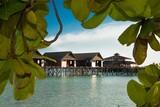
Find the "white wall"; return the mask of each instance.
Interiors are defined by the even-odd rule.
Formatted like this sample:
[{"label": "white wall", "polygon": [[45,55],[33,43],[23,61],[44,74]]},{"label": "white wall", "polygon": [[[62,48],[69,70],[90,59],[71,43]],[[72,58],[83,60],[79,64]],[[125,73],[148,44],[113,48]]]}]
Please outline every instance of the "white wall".
[{"label": "white wall", "polygon": [[61,61],[61,67],[67,67],[67,61]]},{"label": "white wall", "polygon": [[76,61],[74,61],[74,67],[76,67]]},{"label": "white wall", "polygon": [[45,63],[45,60],[41,60],[41,67],[44,67]]},{"label": "white wall", "polygon": [[137,67],[137,65],[135,64],[131,64],[131,67]]},{"label": "white wall", "polygon": [[91,66],[94,67],[96,67],[96,62],[91,62]]},{"label": "white wall", "polygon": [[103,61],[101,61],[101,67],[103,67]]}]

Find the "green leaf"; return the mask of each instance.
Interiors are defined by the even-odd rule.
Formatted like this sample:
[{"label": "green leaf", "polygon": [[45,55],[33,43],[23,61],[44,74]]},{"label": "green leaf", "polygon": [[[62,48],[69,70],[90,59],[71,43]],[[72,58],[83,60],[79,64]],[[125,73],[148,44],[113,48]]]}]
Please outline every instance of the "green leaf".
[{"label": "green leaf", "polygon": [[122,33],[118,39],[121,44],[124,45],[126,44],[128,46],[136,41],[136,38],[140,28],[140,24],[138,22],[137,24],[133,24],[130,26]]},{"label": "green leaf", "polygon": [[123,9],[121,9],[121,7],[115,3],[112,3],[110,7],[110,13],[109,14],[114,20],[119,21],[136,21],[136,22],[140,20],[142,20],[138,17],[131,17],[127,15]]},{"label": "green leaf", "polygon": [[146,5],[148,5],[147,2],[147,0],[122,0],[118,2],[115,3],[122,9],[123,9],[123,10],[129,17],[142,16],[143,16],[144,12],[146,8]]},{"label": "green leaf", "polygon": [[35,11],[35,13],[39,13],[40,18],[41,17],[46,17],[44,16],[48,15],[49,10],[48,5],[48,3],[40,3],[40,1],[38,2],[36,2],[33,8]]},{"label": "green leaf", "polygon": [[48,3],[49,0],[39,0],[39,3]]},{"label": "green leaf", "polygon": [[27,12],[26,17],[29,23],[30,22],[32,24],[37,24],[37,18],[36,14],[32,11],[28,11],[30,12]]},{"label": "green leaf", "polygon": [[72,0],[64,0],[64,7],[70,9],[71,8],[71,4]]},{"label": "green leaf", "polygon": [[154,22],[154,27],[155,25],[154,30],[153,34],[154,32],[159,38],[160,36],[160,19],[158,17]]},{"label": "green leaf", "polygon": [[12,86],[13,84],[13,80],[14,72],[11,72],[9,77],[9,81]]},{"label": "green leaf", "polygon": [[149,44],[152,49],[156,51],[160,51],[160,45],[159,41],[158,41],[153,33],[152,32],[152,36],[150,36],[150,38],[148,40]]},{"label": "green leaf", "polygon": [[138,77],[140,82],[143,83],[144,86],[147,87],[151,87],[152,86],[154,82],[149,82],[153,79],[151,78],[155,78],[146,73],[141,71],[138,72]]},{"label": "green leaf", "polygon": [[128,83],[127,88],[128,95],[129,97],[135,104],[139,106],[143,106],[146,102],[146,97],[147,93],[144,87],[138,83],[134,80],[130,80]]},{"label": "green leaf", "polygon": [[[91,11],[97,14],[105,11],[109,9],[111,4],[114,0],[104,0],[106,1],[101,0],[97,1],[98,0],[90,0],[89,3],[89,7]],[[102,4],[102,2],[103,2],[103,3]]]},{"label": "green leaf", "polygon": [[48,34],[46,29],[47,27],[47,23],[44,16],[45,16],[45,10],[36,10],[35,13],[37,17],[37,30],[41,36],[42,37],[48,36],[46,35]]},{"label": "green leaf", "polygon": [[145,60],[147,56],[147,52],[148,46],[147,40],[139,38],[137,38],[137,39],[134,46],[133,52],[133,56],[137,64],[139,64],[139,65],[143,63]]},{"label": "green leaf", "polygon": [[9,76],[11,72],[10,65],[9,61],[8,60],[6,61],[0,61],[0,83],[6,80],[8,80]]},{"label": "green leaf", "polygon": [[[20,89],[22,89],[26,87],[30,84],[31,80],[31,74],[32,76],[31,72],[33,72],[31,68],[30,67],[30,66],[25,65],[23,61],[20,59],[17,59],[10,61],[12,68],[13,75],[12,76],[14,77],[10,77],[10,79],[14,79],[14,84],[15,88]],[[11,82],[12,84],[12,80],[10,80]]]},{"label": "green leaf", "polygon": [[0,82],[0,96],[2,94],[5,89],[5,88],[7,84],[7,80],[6,80],[2,82]]},{"label": "green leaf", "polygon": [[[103,4],[109,1],[110,0],[94,0],[98,3]],[[112,1],[113,1],[114,0],[112,0]]]},{"label": "green leaf", "polygon": [[149,38],[149,35],[153,32],[154,28],[154,21],[152,20],[145,20],[142,25],[142,26],[139,36],[140,37],[144,39],[145,39]]},{"label": "green leaf", "polygon": [[0,34],[8,38],[8,39],[11,38],[12,35],[15,30],[15,26],[18,22],[18,20],[20,16],[19,14],[14,14],[16,15],[12,15],[7,21],[0,21]]},{"label": "green leaf", "polygon": [[29,0],[20,0],[24,2],[29,2]]},{"label": "green leaf", "polygon": [[41,9],[37,10],[36,9],[35,13],[38,19],[39,18],[44,18],[48,13],[48,11],[46,10],[41,10],[43,9],[39,10]]},{"label": "green leaf", "polygon": [[30,63],[35,70],[34,69],[35,76],[39,79],[45,79],[46,77],[46,73],[45,72],[40,66],[33,62]]},{"label": "green leaf", "polygon": [[147,93],[147,103],[149,103],[151,107],[157,107],[160,103],[160,99],[159,101],[160,97],[160,89],[159,85],[160,87],[160,82],[158,82],[152,87],[151,88]]},{"label": "green leaf", "polygon": [[41,37],[46,37],[48,33],[47,34],[46,28],[47,30],[47,23],[45,19],[40,17],[38,17],[37,20],[37,31],[40,33]]},{"label": "green leaf", "polygon": [[33,39],[34,40],[38,38],[39,34],[36,29],[37,28],[28,23],[25,23],[23,27],[23,30],[24,36],[28,38],[29,39]]},{"label": "green leaf", "polygon": [[38,46],[38,49],[46,48],[52,44],[46,44],[44,40],[42,40]]},{"label": "green leaf", "polygon": [[151,8],[149,4],[148,5],[148,1],[145,7],[145,9],[142,15],[140,16],[147,18],[145,19],[150,19],[152,17]]},{"label": "green leaf", "polygon": [[[22,60],[23,59],[30,61],[34,60],[32,58],[32,52],[26,52],[20,56],[18,56],[18,59]],[[32,49],[32,51],[33,51],[33,50]]]},{"label": "green leaf", "polygon": [[146,87],[150,87],[157,81],[158,81],[159,76],[158,75],[157,69],[155,65],[151,65],[147,66],[144,70],[138,72],[138,78],[141,83]]},{"label": "green leaf", "polygon": [[21,60],[19,59],[12,59],[11,61],[10,59],[10,64],[12,68],[12,71],[16,73],[18,75],[19,75],[23,76],[25,73],[24,66]]},{"label": "green leaf", "polygon": [[22,88],[18,88],[14,85],[16,85],[15,83],[16,81],[14,78],[14,84],[13,83],[14,89],[14,96],[16,100],[23,100],[28,98],[32,96],[34,92],[35,82],[35,77],[32,73],[30,80],[30,82],[26,87]]},{"label": "green leaf", "polygon": [[89,15],[90,11],[88,5],[88,1],[86,0],[72,0],[71,4],[71,8],[73,13],[75,17],[76,18],[80,21],[83,22],[86,18],[87,20],[87,18]]},{"label": "green leaf", "polygon": [[26,60],[28,59],[22,59],[26,67],[29,67],[27,68],[31,71],[30,72],[34,73],[35,76],[39,79],[45,79],[46,78],[46,74],[44,70],[38,65],[32,61]]},{"label": "green leaf", "polygon": [[26,87],[30,84],[31,80],[31,73],[29,74],[25,73],[27,74],[25,74],[22,76],[15,74],[14,77],[14,84],[15,88],[20,89],[22,89]]},{"label": "green leaf", "polygon": [[151,0],[149,0],[149,4],[151,8],[152,12],[151,10],[153,16],[156,18],[158,17],[159,19],[160,15],[160,11],[157,10],[160,10],[160,1],[158,0],[154,0],[154,2]]},{"label": "green leaf", "polygon": [[39,37],[35,40],[28,40],[30,39],[27,40],[28,46],[30,50],[37,50],[37,49],[39,46],[42,40],[41,37]]},{"label": "green leaf", "polygon": [[[0,34],[0,39],[1,37],[0,42],[0,51],[1,49],[0,55],[0,59],[7,59],[10,51],[10,39],[5,36]],[[5,47],[5,48],[4,49],[4,47]]]},{"label": "green leaf", "polygon": [[91,29],[96,27],[103,22],[103,21],[106,17],[108,13],[107,11],[106,11],[102,13],[96,14],[92,17],[86,21],[82,23],[82,25],[84,28]]},{"label": "green leaf", "polygon": [[44,13],[40,15],[46,16],[48,14],[49,10],[48,6],[48,2],[44,1],[42,1],[38,0],[34,5],[33,10],[35,10],[35,13],[37,11],[41,11],[41,13]]},{"label": "green leaf", "polygon": [[119,9],[119,7],[117,5],[111,4],[111,9],[109,13],[110,16],[115,20],[120,21],[124,21],[129,19],[129,15],[128,17],[127,14],[121,9]]},{"label": "green leaf", "polygon": [[94,0],[90,0],[89,3],[89,8],[90,8],[92,12],[97,13],[101,12],[99,11],[105,10],[103,9],[107,6],[105,4],[101,4],[97,2]]},{"label": "green leaf", "polygon": [[146,67],[145,66],[145,71],[149,73],[150,75],[157,76],[157,75],[160,76],[160,70],[157,65],[153,64],[150,65]]},{"label": "green leaf", "polygon": [[16,46],[14,47],[16,47],[15,51],[16,55],[20,56],[21,55],[25,52],[24,41],[22,36],[22,32],[21,31],[17,31],[16,34]]},{"label": "green leaf", "polygon": [[14,14],[24,9],[26,5],[26,4],[22,2],[19,0],[10,0],[4,5],[0,6],[0,19],[4,20],[8,20],[9,17]]}]

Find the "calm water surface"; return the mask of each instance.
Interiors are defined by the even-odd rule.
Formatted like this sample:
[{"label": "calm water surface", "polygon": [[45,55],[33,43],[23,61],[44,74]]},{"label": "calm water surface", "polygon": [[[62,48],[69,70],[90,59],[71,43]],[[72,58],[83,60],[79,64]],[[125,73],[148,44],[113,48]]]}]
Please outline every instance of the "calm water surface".
[{"label": "calm water surface", "polygon": [[134,105],[129,99],[126,92],[126,86],[127,82],[131,79],[137,79],[134,77],[99,77],[95,78],[91,77],[68,77],[64,78],[49,78],[45,80],[41,81],[37,81],[36,88],[36,90],[34,96],[28,100],[19,102],[15,101],[13,98],[10,86],[8,86],[6,90],[0,98],[0,107],[117,107],[118,105],[121,107],[135,107]]}]

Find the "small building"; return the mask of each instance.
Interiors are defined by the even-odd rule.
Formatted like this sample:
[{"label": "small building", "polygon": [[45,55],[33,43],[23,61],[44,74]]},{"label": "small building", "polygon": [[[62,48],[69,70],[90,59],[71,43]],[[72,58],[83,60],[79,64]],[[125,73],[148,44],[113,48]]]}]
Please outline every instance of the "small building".
[{"label": "small building", "polygon": [[130,60],[132,59],[127,57],[122,56],[121,57],[119,53],[115,53],[114,56],[109,57],[105,58],[104,58],[103,62],[103,66],[109,68],[130,68],[136,66],[136,63]]},{"label": "small building", "polygon": [[74,55],[76,58],[77,63],[77,67],[103,67],[102,59],[103,61],[103,59],[100,53],[74,53]]},{"label": "small building", "polygon": [[45,65],[46,66],[51,66],[66,67],[76,67],[76,59],[74,55],[71,53],[73,52],[67,51],[63,52],[52,52],[46,53],[43,55],[56,60],[56,62],[51,62],[53,61],[46,60]]},{"label": "small building", "polygon": [[34,62],[39,65],[39,66],[44,67],[45,60],[44,59],[40,52],[36,51],[37,52],[33,52],[33,57],[32,57]]}]

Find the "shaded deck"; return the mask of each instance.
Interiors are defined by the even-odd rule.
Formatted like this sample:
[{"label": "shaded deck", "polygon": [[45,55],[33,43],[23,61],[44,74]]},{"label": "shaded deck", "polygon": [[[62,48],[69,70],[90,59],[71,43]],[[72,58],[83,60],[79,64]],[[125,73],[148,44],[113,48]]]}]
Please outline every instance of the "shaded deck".
[{"label": "shaded deck", "polygon": [[46,72],[48,77],[55,77],[53,76],[58,77],[73,76],[90,76],[94,75],[101,76],[134,76],[136,75],[139,68],[111,68],[99,67],[95,68],[91,67],[69,67],[65,68],[57,67],[48,66],[44,68],[46,69],[45,70]]}]

